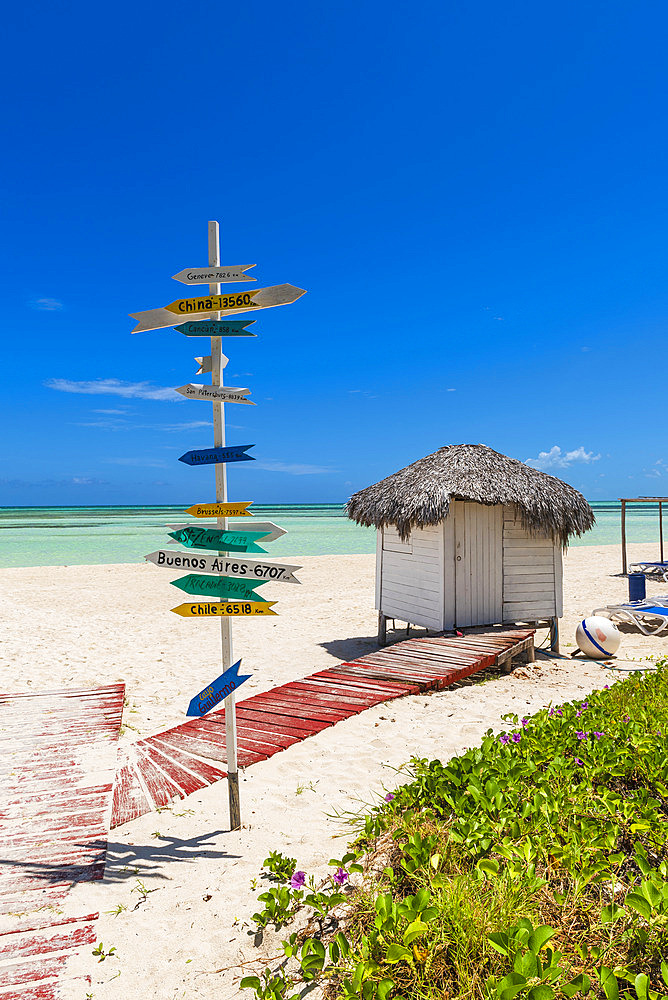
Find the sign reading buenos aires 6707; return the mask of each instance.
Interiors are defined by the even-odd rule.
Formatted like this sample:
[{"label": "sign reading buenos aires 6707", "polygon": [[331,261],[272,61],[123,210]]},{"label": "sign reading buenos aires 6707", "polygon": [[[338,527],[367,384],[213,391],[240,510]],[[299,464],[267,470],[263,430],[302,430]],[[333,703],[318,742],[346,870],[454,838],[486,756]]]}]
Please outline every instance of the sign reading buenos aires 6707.
[{"label": "sign reading buenos aires 6707", "polygon": [[299,565],[272,563],[250,558],[209,555],[203,552],[184,552],[165,550],[157,550],[145,556],[146,560],[159,567],[172,570],[179,569],[197,570],[201,572],[222,574],[228,576],[251,579],[269,580],[277,582],[297,584],[301,582],[294,576],[294,572],[300,569]]}]

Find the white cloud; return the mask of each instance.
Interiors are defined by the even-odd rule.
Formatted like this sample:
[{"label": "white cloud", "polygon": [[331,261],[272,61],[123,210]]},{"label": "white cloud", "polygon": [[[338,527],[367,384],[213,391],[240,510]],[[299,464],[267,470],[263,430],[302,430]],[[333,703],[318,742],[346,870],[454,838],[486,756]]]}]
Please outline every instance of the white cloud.
[{"label": "white cloud", "polygon": [[575,463],[588,463],[599,460],[601,456],[592,452],[587,452],[582,446],[571,451],[563,451],[560,447],[555,445],[548,451],[540,452],[537,458],[533,459],[527,459],[525,463],[537,469],[544,470],[551,468],[566,468]]},{"label": "white cloud", "polygon": [[56,378],[46,380],[45,386],[59,391],[77,394],[110,395],[115,395],[128,398],[177,401],[183,398],[178,395],[173,388],[154,386],[147,382],[128,382],[112,378],[86,381],[76,381],[68,379]]},{"label": "white cloud", "polygon": [[316,465],[293,463],[289,463],[273,460],[267,460],[262,462],[257,462],[254,468],[261,469],[265,471],[278,472],[294,475],[306,475],[332,473],[337,470],[326,467]]},{"label": "white cloud", "polygon": [[76,422],[74,426],[86,427],[114,431],[156,430],[171,433],[197,429],[205,427],[209,428],[213,426],[211,421],[206,420],[169,424],[143,424],[121,419],[110,418],[84,422]]},{"label": "white cloud", "polygon": [[118,415],[127,416],[128,411],[126,407],[121,409],[94,409],[92,412],[100,414],[109,415]]},{"label": "white cloud", "polygon": [[63,303],[53,298],[45,298],[47,297],[34,300],[31,304],[32,308],[39,311],[57,311],[63,309]]}]

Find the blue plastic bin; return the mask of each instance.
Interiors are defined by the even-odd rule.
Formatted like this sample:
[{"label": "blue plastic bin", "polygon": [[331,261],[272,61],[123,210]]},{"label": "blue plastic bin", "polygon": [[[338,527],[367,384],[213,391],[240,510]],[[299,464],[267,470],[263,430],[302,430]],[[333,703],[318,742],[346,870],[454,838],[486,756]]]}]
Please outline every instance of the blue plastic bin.
[{"label": "blue plastic bin", "polygon": [[644,574],[640,573],[632,573],[628,575],[629,591],[629,601],[635,601],[644,600],[646,596],[646,578]]}]

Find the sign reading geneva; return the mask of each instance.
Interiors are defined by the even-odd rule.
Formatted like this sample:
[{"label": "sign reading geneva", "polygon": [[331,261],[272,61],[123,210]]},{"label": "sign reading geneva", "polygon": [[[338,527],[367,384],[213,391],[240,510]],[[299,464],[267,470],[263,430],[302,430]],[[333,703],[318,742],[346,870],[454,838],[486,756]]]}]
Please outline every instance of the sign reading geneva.
[{"label": "sign reading geneva", "polygon": [[187,716],[202,717],[235,690],[252,675],[238,675],[241,663],[240,659],[190,701],[186,714]]},{"label": "sign reading geneva", "polygon": [[205,268],[187,268],[172,276],[172,278],[186,284],[202,284],[256,281],[256,277],[243,273],[256,265],[238,265],[234,266],[209,266]]}]

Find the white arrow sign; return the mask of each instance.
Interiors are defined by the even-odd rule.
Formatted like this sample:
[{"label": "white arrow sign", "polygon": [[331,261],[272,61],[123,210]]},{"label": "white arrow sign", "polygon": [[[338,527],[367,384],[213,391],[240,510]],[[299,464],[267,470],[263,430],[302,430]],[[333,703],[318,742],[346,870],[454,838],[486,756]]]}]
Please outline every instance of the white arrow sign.
[{"label": "white arrow sign", "polygon": [[[194,357],[199,366],[197,373],[198,375],[211,373],[212,369],[212,361],[211,356],[206,356],[202,357]],[[223,355],[221,359],[221,368],[225,366],[229,360]]]},{"label": "white arrow sign", "polygon": [[189,399],[217,402],[227,402],[257,405],[246,397],[250,394],[250,389],[221,386],[200,385],[191,383],[174,389],[179,393]]},{"label": "white arrow sign", "polygon": [[201,320],[221,316],[228,316],[292,303],[305,294],[305,290],[287,283],[251,291],[226,294],[206,295],[195,298],[177,300],[162,308],[142,311],[129,315],[139,321],[131,333],[171,327],[186,320]]},{"label": "white arrow sign", "polygon": [[[264,532],[263,537],[257,539],[259,544],[267,543],[277,539],[286,533],[286,530],[269,521],[265,522],[257,521],[254,518],[251,524],[228,520],[228,526],[225,530],[233,532],[240,531]],[[178,531],[189,527],[193,527],[216,530],[220,530],[217,523],[200,522],[196,524],[191,523],[169,524],[166,526],[172,531]]]},{"label": "white arrow sign", "polygon": [[268,563],[260,560],[230,556],[218,556],[211,554],[192,554],[188,552],[158,550],[145,556],[146,560],[160,567],[172,570],[190,570],[248,579],[249,581],[262,580],[297,584],[301,582],[292,574],[301,568],[297,565]]},{"label": "white arrow sign", "polygon": [[202,268],[187,268],[171,277],[176,280],[189,285],[233,282],[256,281],[256,277],[243,273],[256,265],[247,265],[225,266],[221,265]]}]

